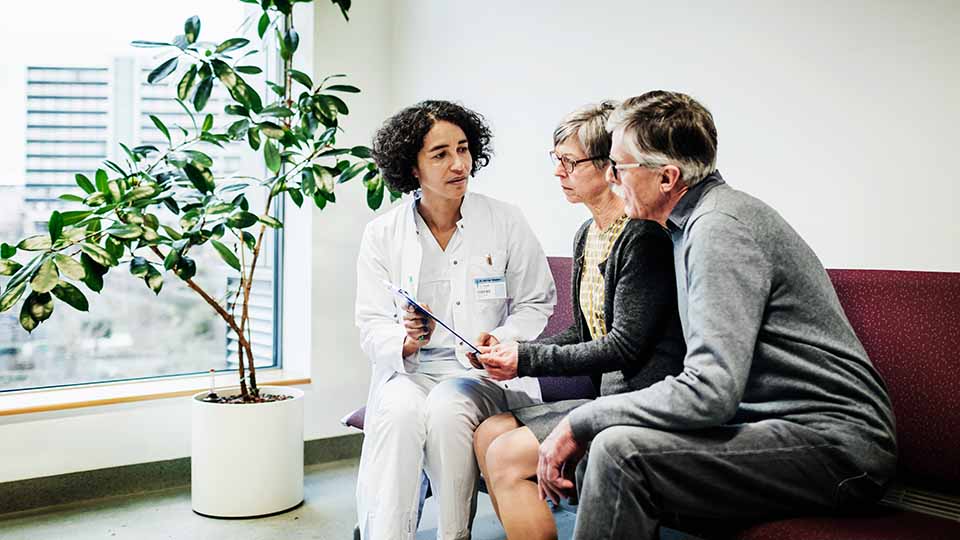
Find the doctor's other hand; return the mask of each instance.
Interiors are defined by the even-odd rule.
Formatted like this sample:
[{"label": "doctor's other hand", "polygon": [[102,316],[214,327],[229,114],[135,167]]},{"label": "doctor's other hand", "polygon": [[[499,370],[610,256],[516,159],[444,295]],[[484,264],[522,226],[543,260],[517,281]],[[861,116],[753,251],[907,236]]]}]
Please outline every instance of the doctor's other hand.
[{"label": "doctor's other hand", "polygon": [[[435,328],[435,321],[424,314],[419,312],[412,306],[407,306],[406,311],[403,317],[403,324],[406,334],[403,346],[403,355],[408,356],[417,350],[428,344]],[[428,310],[432,309],[425,303],[423,307]]]},{"label": "doctor's other hand", "polygon": [[[476,340],[476,344],[482,354],[487,353],[491,347],[500,343],[499,339],[487,332],[481,332]],[[477,357],[476,353],[472,352],[465,353],[472,366],[477,369],[483,369],[484,367]]]},{"label": "doctor's other hand", "polygon": [[517,377],[518,361],[518,343],[514,342],[509,342],[494,346],[480,355],[478,359],[491,377],[496,380],[507,380]]}]

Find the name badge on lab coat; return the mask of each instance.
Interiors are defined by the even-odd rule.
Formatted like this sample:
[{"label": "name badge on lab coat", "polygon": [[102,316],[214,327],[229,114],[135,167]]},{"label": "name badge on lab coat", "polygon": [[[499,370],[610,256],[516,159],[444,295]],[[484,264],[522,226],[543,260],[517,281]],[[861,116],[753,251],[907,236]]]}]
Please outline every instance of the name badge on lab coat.
[{"label": "name badge on lab coat", "polygon": [[488,300],[507,299],[507,293],[506,282],[504,276],[492,277],[478,278],[474,279],[475,291],[475,296],[476,300]]}]

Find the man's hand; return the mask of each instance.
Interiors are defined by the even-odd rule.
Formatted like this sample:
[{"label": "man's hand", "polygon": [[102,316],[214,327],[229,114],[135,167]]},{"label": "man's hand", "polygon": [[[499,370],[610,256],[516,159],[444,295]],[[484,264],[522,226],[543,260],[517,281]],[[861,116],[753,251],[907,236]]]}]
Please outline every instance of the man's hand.
[{"label": "man's hand", "polygon": [[508,343],[497,345],[487,350],[481,348],[482,353],[478,359],[483,365],[489,375],[495,380],[508,380],[517,377],[518,351],[518,344],[515,342],[508,342]]},{"label": "man's hand", "polygon": [[[428,344],[435,328],[435,321],[424,314],[417,311],[411,304],[406,307],[406,312],[403,317],[403,325],[407,335],[404,341],[403,350],[403,356],[408,356],[420,348]],[[423,304],[424,309],[430,310],[429,305]]]},{"label": "man's hand", "polygon": [[[488,352],[490,348],[500,343],[499,339],[487,332],[481,332],[476,340],[476,344],[483,354],[484,353]],[[467,352],[466,356],[473,367],[477,369],[483,369],[484,367],[477,357],[476,353],[472,352]]]},{"label": "man's hand", "polygon": [[564,467],[574,468],[586,450],[586,445],[578,442],[574,439],[572,429],[568,419],[564,418],[544,441],[540,446],[537,470],[538,489],[541,500],[550,499],[558,505],[562,497],[571,495],[575,490],[575,482],[563,476]]}]

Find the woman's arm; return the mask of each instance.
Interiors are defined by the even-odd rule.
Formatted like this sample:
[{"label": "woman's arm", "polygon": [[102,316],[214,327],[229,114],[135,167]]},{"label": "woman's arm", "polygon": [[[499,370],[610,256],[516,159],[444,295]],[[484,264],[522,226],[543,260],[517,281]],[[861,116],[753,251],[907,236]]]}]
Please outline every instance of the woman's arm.
[{"label": "woman's arm", "polygon": [[397,310],[392,293],[383,285],[383,281],[390,281],[387,256],[382,249],[378,236],[384,233],[374,230],[372,222],[365,228],[361,242],[357,265],[358,284],[355,310],[356,314],[355,321],[361,333],[361,348],[375,366],[389,366],[395,371],[404,372],[403,358],[405,353],[410,354],[405,350],[407,332],[396,316]]},{"label": "woman's arm", "polygon": [[672,254],[672,244],[668,236],[653,222],[640,222],[627,226],[618,255],[619,267],[613,302],[613,320],[607,335],[597,340],[567,345],[532,343],[521,343],[518,352],[518,374],[530,376],[557,375],[576,375],[615,371],[631,367],[638,368],[637,362],[645,362],[661,333],[665,323],[676,309],[676,286]]}]

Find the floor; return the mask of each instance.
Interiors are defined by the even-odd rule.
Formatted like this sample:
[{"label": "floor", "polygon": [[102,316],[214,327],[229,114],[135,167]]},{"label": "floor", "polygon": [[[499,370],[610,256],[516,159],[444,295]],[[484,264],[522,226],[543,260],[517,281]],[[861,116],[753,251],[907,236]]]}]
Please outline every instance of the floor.
[{"label": "floor", "polygon": [[[0,516],[0,540],[218,540],[222,539],[237,540],[351,540],[355,521],[354,488],[358,460],[352,459],[308,467],[305,476],[305,502],[301,507],[281,515],[253,520],[225,520],[205,518],[191,512],[189,489],[185,487],[147,493],[131,497],[105,499]],[[473,532],[473,540],[503,540],[505,536],[487,497],[481,494]],[[416,540],[431,540],[436,537],[436,507],[428,498]],[[570,539],[576,515],[561,510],[556,513],[561,539]],[[662,540],[684,540],[683,536],[666,532]]]}]

